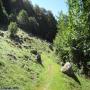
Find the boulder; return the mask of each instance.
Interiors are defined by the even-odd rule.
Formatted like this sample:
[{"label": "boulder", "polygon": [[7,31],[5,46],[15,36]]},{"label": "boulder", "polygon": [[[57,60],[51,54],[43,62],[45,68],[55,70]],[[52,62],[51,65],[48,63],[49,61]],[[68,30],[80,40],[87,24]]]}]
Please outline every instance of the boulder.
[{"label": "boulder", "polygon": [[36,56],[35,54],[35,59],[38,63],[42,65],[41,55],[37,52]]},{"label": "boulder", "polygon": [[70,62],[66,62],[62,68],[61,69],[62,72],[67,75],[73,79],[80,85],[81,85],[81,84],[78,78],[77,77],[74,73],[73,68],[72,70],[72,66]]},{"label": "boulder", "polygon": [[64,66],[61,67],[61,72],[66,73],[64,74],[72,75],[74,73],[72,69],[72,64],[71,66],[70,62],[66,62],[64,65]]},{"label": "boulder", "polygon": [[41,56],[38,52],[35,56],[35,59],[39,62],[41,62]]}]

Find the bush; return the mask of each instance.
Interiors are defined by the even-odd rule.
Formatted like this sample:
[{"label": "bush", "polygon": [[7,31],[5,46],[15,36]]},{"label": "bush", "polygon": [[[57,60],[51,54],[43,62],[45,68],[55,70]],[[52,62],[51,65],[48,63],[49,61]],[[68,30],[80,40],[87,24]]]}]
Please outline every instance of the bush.
[{"label": "bush", "polygon": [[72,49],[73,59],[74,63],[76,63],[81,70],[81,67],[83,67],[83,70],[84,74],[88,75],[89,70],[90,72],[89,66],[90,68],[89,64],[90,60],[90,36],[86,35],[85,36],[81,36],[78,38],[74,40],[73,39],[72,47],[75,49]]},{"label": "bush", "polygon": [[15,36],[18,30],[18,26],[17,26],[16,22],[10,22],[9,26],[8,24],[8,29],[10,32],[10,37],[11,37]]},{"label": "bush", "polygon": [[28,32],[31,32],[33,34],[37,34],[38,32],[39,25],[36,19],[34,18],[36,17],[29,17],[29,25],[30,31]]},{"label": "bush", "polygon": [[18,15],[17,17],[17,21],[20,28],[25,29],[27,30],[29,27],[28,23],[29,25],[29,22],[28,15],[26,11],[25,10],[21,10]]},{"label": "bush", "polygon": [[16,21],[16,17],[15,14],[11,13],[8,18],[9,18],[10,21],[15,22]]},{"label": "bush", "polygon": [[[56,51],[60,57],[61,59],[64,63],[68,61],[70,61],[74,64],[75,64],[80,70],[81,68],[85,75],[88,75],[89,71],[90,71],[89,66],[90,68],[89,64],[90,60],[90,34],[87,33],[87,28],[86,28],[84,33],[83,31],[84,29],[80,27],[81,23],[78,27],[78,25],[77,23],[77,27],[72,25],[72,22],[68,21],[70,17],[68,17],[64,15],[61,12],[61,16],[59,17],[58,26],[58,32],[56,37],[54,41],[54,43],[56,47]],[[79,31],[82,30],[81,32]]]}]

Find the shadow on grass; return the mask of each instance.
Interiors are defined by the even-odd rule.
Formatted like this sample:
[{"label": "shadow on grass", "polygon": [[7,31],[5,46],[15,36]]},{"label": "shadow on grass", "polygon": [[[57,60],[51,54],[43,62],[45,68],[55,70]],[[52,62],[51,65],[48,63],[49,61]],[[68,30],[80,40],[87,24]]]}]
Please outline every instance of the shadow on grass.
[{"label": "shadow on grass", "polygon": [[40,64],[44,69],[44,66],[41,59],[37,59],[37,63]]},{"label": "shadow on grass", "polygon": [[73,79],[80,85],[81,85],[81,83],[78,78],[75,74],[74,72],[71,74],[65,73],[65,74]]}]

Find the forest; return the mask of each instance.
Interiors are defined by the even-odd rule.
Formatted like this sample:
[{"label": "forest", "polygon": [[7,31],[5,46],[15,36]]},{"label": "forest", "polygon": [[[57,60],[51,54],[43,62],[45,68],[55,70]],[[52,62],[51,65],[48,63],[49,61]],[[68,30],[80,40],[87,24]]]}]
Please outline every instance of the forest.
[{"label": "forest", "polygon": [[[2,89],[6,89],[10,88],[10,90],[14,89],[21,90],[89,90],[90,88],[90,0],[66,0],[68,11],[69,12],[65,13],[61,10],[57,17],[55,17],[51,11],[41,7],[38,5],[33,5],[31,0],[0,0],[0,90]],[[70,75],[67,74],[67,71],[62,72],[62,68],[68,61],[72,67],[70,73],[74,72],[73,73],[74,77]]]}]

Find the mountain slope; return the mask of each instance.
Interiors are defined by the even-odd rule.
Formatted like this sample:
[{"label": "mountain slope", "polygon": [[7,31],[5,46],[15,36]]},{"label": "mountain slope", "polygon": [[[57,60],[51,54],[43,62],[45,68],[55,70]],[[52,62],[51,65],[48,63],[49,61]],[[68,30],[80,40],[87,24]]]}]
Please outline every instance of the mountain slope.
[{"label": "mountain slope", "polygon": [[[35,83],[38,78],[38,75],[41,70],[40,67],[41,69],[41,65],[37,64],[37,60],[36,62],[35,57],[31,52],[32,48],[33,48],[35,47],[30,47],[30,44],[28,43],[29,41],[26,42],[25,40],[21,46],[19,43],[12,41],[8,38],[8,32],[4,32],[4,37],[1,37],[0,35],[0,88],[20,88],[22,90],[30,90],[32,86],[32,82]],[[28,36],[27,35],[23,38],[27,38],[29,39]],[[32,40],[32,42],[35,40],[31,39],[30,40]],[[20,36],[21,31],[19,34]],[[24,37],[24,34],[23,35]]]},{"label": "mountain slope", "polygon": [[[50,49],[50,43],[47,43],[47,42],[37,38],[29,35],[24,32],[23,31],[19,29],[18,33],[16,34],[19,36],[16,40],[12,40],[9,38],[9,34],[8,31],[3,31],[5,32],[0,31],[0,89],[13,89],[28,90],[89,90],[90,86],[90,81],[83,78],[78,77],[81,83],[81,86],[76,82],[74,80],[60,72],[60,66],[56,63],[57,57],[54,53],[54,50]],[[37,51],[41,56],[42,64],[40,63],[36,60],[36,56],[34,52],[36,52]]]}]

